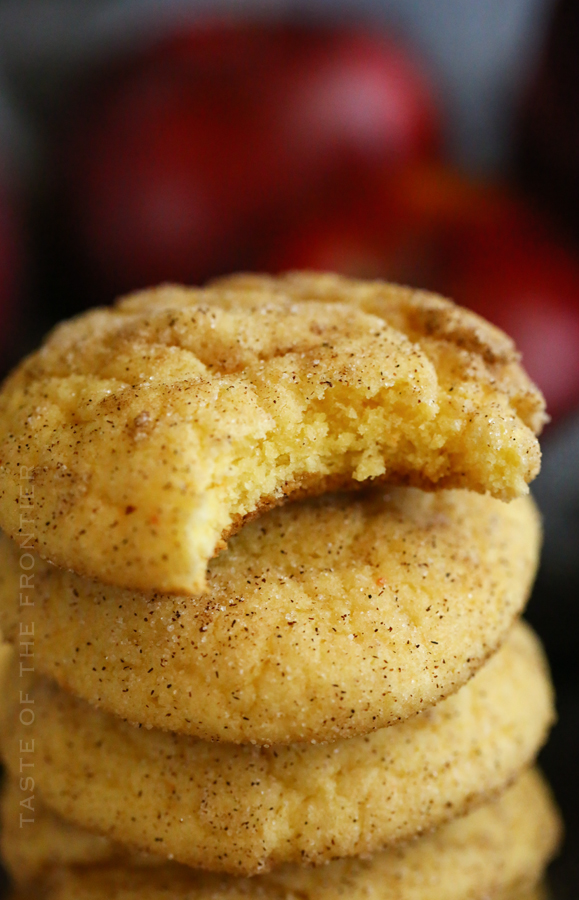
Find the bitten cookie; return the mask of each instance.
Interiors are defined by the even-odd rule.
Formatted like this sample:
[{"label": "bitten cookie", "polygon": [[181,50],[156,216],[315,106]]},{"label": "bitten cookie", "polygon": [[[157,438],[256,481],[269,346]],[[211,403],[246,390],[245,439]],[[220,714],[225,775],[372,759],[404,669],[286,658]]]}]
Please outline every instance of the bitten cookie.
[{"label": "bitten cookie", "polygon": [[291,275],[280,279],[249,277],[226,280],[204,289],[165,287],[129,296],[112,308],[91,311],[55,329],[44,345],[13,372],[0,392],[0,525],[8,535],[61,566],[121,587],[189,594],[205,589],[207,563],[245,519],[291,496],[308,495],[379,479],[427,488],[463,487],[509,499],[526,492],[528,483],[539,471],[540,455],[536,436],[545,419],[543,398],[521,368],[512,342],[504,334],[475,315],[437,296],[376,282],[364,283],[326,275]]},{"label": "bitten cookie", "polygon": [[[30,879],[30,869],[20,868],[27,855],[34,873],[43,872],[49,900],[171,900],[250,900],[255,897],[264,900],[345,900],[487,900],[537,900],[542,894],[534,887],[556,848],[560,835],[560,822],[548,790],[538,772],[526,773],[500,798],[416,841],[378,854],[369,859],[338,860],[316,870],[288,865],[269,874],[248,879],[208,874],[167,863],[154,867],[139,865],[128,860],[86,867],[84,854],[78,861],[69,853],[69,868],[58,868],[48,846],[41,848],[46,852],[45,865],[39,868],[37,848],[33,836],[31,850],[26,847],[26,836],[18,828],[13,839],[22,845],[17,868],[12,870],[25,885]],[[63,842],[55,833],[54,848],[58,855]],[[53,827],[56,833],[64,825],[55,819]]]},{"label": "bitten cookie", "polygon": [[[518,623],[502,649],[456,694],[416,717],[368,735],[325,745],[297,744],[265,748],[206,742],[155,730],[138,729],[71,696],[42,678],[28,686],[15,674],[3,694],[2,750],[10,773],[19,778],[20,741],[35,739],[35,779],[38,796],[63,817],[129,846],[210,870],[252,875],[284,862],[321,863],[337,857],[372,853],[393,842],[406,839],[462,813],[499,790],[533,759],[553,718],[551,687],[540,645],[528,627]],[[20,719],[19,690],[25,690],[34,701],[35,722],[27,727]]]},{"label": "bitten cookie", "polygon": [[356,495],[336,495],[274,509],[242,529],[209,568],[209,594],[190,598],[138,593],[106,586],[34,559],[34,591],[24,592],[28,605],[21,605],[19,548],[0,536],[0,627],[15,644],[34,628],[36,668],[54,678],[60,685],[100,707],[135,722],[209,739],[276,744],[300,740],[333,740],[375,730],[420,711],[458,689],[498,646],[527,599],[538,559],[540,536],[538,516],[530,497],[507,503],[466,491],[421,492],[415,489],[397,488]]}]

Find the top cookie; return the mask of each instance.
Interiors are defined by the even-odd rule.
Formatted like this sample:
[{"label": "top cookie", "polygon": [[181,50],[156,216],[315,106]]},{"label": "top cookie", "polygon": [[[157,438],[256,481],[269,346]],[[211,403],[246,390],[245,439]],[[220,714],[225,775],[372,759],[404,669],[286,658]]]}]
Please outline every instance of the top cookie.
[{"label": "top cookie", "polygon": [[220,281],[205,289],[164,287],[130,296],[109,309],[96,309],[56,328],[41,349],[24,361],[8,379],[0,395],[0,528],[62,567],[127,588],[193,594],[205,588],[207,562],[245,519],[291,495],[313,494],[378,478],[425,488],[462,487],[509,499],[525,492],[541,461],[536,437],[545,419],[543,399],[521,368],[511,340],[478,317],[437,296],[376,282],[356,282],[335,276],[293,274],[277,279],[248,275]]}]

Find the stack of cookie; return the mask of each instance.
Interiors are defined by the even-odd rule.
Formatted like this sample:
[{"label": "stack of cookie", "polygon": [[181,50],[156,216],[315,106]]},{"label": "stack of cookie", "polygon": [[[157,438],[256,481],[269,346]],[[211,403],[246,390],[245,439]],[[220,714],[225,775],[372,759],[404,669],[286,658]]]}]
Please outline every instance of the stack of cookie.
[{"label": "stack of cookie", "polygon": [[237,898],[472,900],[539,897],[537,885],[558,841],[559,822],[547,789],[532,764],[553,719],[552,689],[538,639],[518,619],[530,591],[539,553],[540,525],[526,486],[539,470],[538,433],[544,421],[543,400],[522,369],[510,339],[481,319],[436,296],[379,283],[297,274],[277,279],[239,275],[200,290],[166,287],[128,297],[112,309],[93,311],[61,326],[6,382],[0,397],[0,624],[9,643],[0,738],[8,775],[4,793],[3,854],[21,895],[59,900]]}]

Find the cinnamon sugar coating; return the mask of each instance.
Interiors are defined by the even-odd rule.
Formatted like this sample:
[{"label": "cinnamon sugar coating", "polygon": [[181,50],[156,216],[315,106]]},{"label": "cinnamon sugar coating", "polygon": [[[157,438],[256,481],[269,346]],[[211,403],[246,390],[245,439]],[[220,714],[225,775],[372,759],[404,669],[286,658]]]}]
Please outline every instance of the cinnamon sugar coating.
[{"label": "cinnamon sugar coating", "polygon": [[95,705],[137,723],[215,740],[264,744],[330,740],[365,733],[407,718],[457,690],[495,652],[527,600],[538,560],[540,537],[539,517],[529,496],[507,503],[466,491],[423,492],[406,487],[358,494],[327,496],[278,508],[247,524],[209,566],[207,594],[188,597],[143,593],[106,586],[34,559],[34,606],[21,605],[19,553],[16,544],[0,536],[0,630],[18,646],[22,629],[35,630],[35,666],[62,686]]},{"label": "cinnamon sugar coating", "polygon": [[[76,824],[98,832],[128,847],[199,868],[245,875],[266,871],[285,862],[320,864],[339,857],[372,854],[386,846],[413,837],[468,811],[505,787],[533,760],[554,717],[551,686],[539,643],[528,627],[518,623],[502,649],[456,694],[414,718],[367,735],[324,745],[297,744],[264,748],[207,742],[154,730],[139,729],[92,708],[42,679],[28,687],[16,674],[2,694],[2,752],[12,777],[19,777],[20,741],[34,739],[36,792],[52,810]],[[35,722],[29,726],[22,725],[19,691],[23,689],[34,699]]]},{"label": "cinnamon sugar coating", "polygon": [[541,462],[536,436],[545,420],[543,399],[522,368],[512,342],[498,329],[440,297],[378,282],[358,282],[336,276],[295,274],[279,278],[240,276],[199,289],[166,286],[132,295],[111,308],[92,310],[60,326],[6,381],[0,395],[0,528],[58,565],[111,584],[135,589],[194,594],[205,589],[208,562],[243,521],[291,497],[382,480],[430,489],[460,487],[509,499],[525,493]]}]

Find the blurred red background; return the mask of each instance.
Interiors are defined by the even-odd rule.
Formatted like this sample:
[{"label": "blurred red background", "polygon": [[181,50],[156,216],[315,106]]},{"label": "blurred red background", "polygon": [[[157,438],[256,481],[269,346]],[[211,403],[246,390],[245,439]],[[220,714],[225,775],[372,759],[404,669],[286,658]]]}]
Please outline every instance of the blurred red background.
[{"label": "blurred red background", "polygon": [[[579,3],[560,0],[540,36],[538,51],[502,125],[506,153],[481,176],[475,165],[461,167],[453,144],[460,118],[478,103],[482,114],[470,142],[486,141],[490,113],[482,109],[488,86],[500,77],[491,69],[474,92],[482,57],[468,58],[483,42],[480,32],[487,11],[494,5],[498,15],[485,34],[504,42],[514,7],[532,6],[534,1],[432,3],[438,31],[455,26],[443,48],[464,59],[444,76],[418,41],[412,43],[395,27],[297,20],[167,17],[162,26],[138,28],[94,52],[90,28],[67,5],[61,17],[77,22],[59,46],[54,17],[59,2],[11,3],[13,18],[0,16],[0,65],[14,43],[14,64],[6,76],[39,143],[32,155],[32,178],[13,179],[21,153],[0,137],[0,372],[4,372],[59,319],[94,304],[111,302],[120,293],[161,281],[198,282],[237,269],[277,272],[294,268],[333,270],[355,276],[384,278],[443,293],[493,321],[512,335],[522,352],[524,364],[545,393],[553,421],[545,441],[545,465],[535,487],[546,521],[546,551],[529,615],[545,639],[561,694],[562,724],[546,752],[545,763],[565,808],[571,846],[555,874],[558,898],[577,896],[579,881],[579,786],[575,775],[579,740],[579,672],[574,637],[579,622],[576,599],[579,582],[579,207]],[[448,104],[450,71],[463,107],[453,116]],[[32,36],[16,56],[29,16]],[[424,18],[427,4],[415,3],[416,14]],[[46,10],[37,22],[27,9]],[[462,95],[455,82],[466,79]],[[43,52],[52,59],[43,69]]]},{"label": "blurred red background", "polygon": [[[540,206],[531,190],[524,194],[505,180],[480,182],[453,169],[443,152],[448,126],[436,79],[418,52],[385,30],[339,25],[246,22],[214,17],[164,31],[160,37],[143,40],[106,63],[88,67],[52,118],[47,133],[47,188],[31,203],[33,295],[43,323],[94,303],[109,302],[119,293],[161,281],[197,283],[231,270],[331,269],[348,274],[385,278],[443,292],[505,328],[519,344],[528,370],[544,390],[552,417],[559,419],[579,404],[579,264],[576,244]],[[16,225],[18,202],[0,190],[0,352],[8,362],[21,299],[23,238]]]}]

